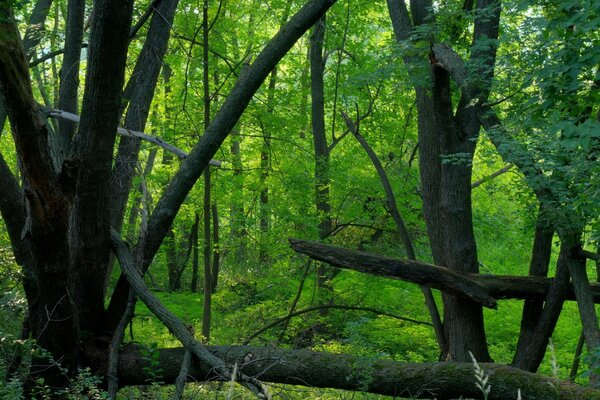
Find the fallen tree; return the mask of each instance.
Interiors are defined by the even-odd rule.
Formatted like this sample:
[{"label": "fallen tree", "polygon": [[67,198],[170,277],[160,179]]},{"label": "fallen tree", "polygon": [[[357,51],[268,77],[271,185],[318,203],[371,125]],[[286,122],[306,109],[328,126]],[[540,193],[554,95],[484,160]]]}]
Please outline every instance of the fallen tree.
[{"label": "fallen tree", "polygon": [[[487,307],[495,308],[496,299],[531,299],[535,298],[544,299],[552,283],[552,278],[529,276],[508,276],[477,274],[459,274],[445,268],[416,261],[395,259],[374,254],[316,242],[297,239],[290,239],[291,247],[297,252],[307,255],[311,258],[328,263],[336,267],[354,270],[380,276],[426,285],[456,295],[472,299]],[[590,283],[591,289],[595,303],[600,303],[600,283]],[[571,285],[567,294],[567,300],[575,300],[575,293]]]},{"label": "fallen tree", "polygon": [[[229,365],[237,364],[241,373],[264,382],[369,392],[377,394],[415,398],[435,398],[439,400],[458,398],[481,398],[481,391],[477,388],[474,373],[474,365],[470,363],[407,363],[381,359],[365,358],[349,355],[341,355],[305,350],[249,346],[209,346],[208,350]],[[548,377],[523,371],[509,366],[494,364],[479,364],[489,378],[491,389],[488,399],[493,400],[516,400],[518,390],[524,400],[583,400],[600,398],[600,390],[580,386]],[[154,369],[162,371],[159,380],[167,385],[176,381],[184,355],[184,348],[161,349],[159,353],[159,365],[150,366],[148,358],[143,356],[138,345],[129,345],[122,350],[119,360],[120,385],[145,385],[152,377],[147,373]],[[188,374],[199,382],[227,379],[206,364],[194,359]],[[106,366],[105,352],[101,350],[88,353],[93,365]]]}]

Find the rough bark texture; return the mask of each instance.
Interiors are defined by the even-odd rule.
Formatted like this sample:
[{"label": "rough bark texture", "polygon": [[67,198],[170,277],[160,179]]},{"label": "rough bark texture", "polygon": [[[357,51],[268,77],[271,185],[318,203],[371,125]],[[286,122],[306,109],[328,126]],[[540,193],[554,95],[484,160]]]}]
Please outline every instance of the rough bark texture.
[{"label": "rough bark texture", "polygon": [[92,26],[85,87],[79,132],[75,137],[70,155],[65,162],[76,163],[80,166],[78,173],[75,197],[70,219],[69,242],[71,253],[70,266],[74,283],[77,288],[72,295],[77,308],[80,329],[97,334],[102,326],[104,307],[104,291],[99,282],[104,282],[109,252],[110,222],[110,183],[112,175],[113,151],[119,117],[119,112],[128,44],[128,35],[131,22],[133,1],[103,0],[95,2],[94,11],[95,22]]},{"label": "rough bark texture", "polygon": [[513,359],[512,365],[518,368],[528,371],[535,372],[543,360],[549,339],[555,327],[568,291],[569,284],[568,259],[569,255],[566,246],[561,246],[556,273],[545,299],[545,303],[534,329],[532,331],[537,333],[520,343]]},{"label": "rough bark texture", "polygon": [[[361,358],[356,356],[314,352],[307,350],[281,349],[271,347],[237,346],[225,347],[211,346],[207,350],[229,364],[238,363],[241,372],[249,376],[256,376],[265,382],[370,392],[390,396],[446,400],[460,398],[481,398],[481,393],[475,385],[473,363],[403,363],[390,360],[377,360]],[[600,391],[579,386],[523,371],[507,366],[492,364],[479,364],[489,376],[490,392],[488,400],[513,400],[517,398],[517,391],[521,390],[521,398],[529,400],[590,400],[599,398]],[[121,353],[119,370],[122,385],[144,384],[146,377],[144,372],[148,362],[141,355],[138,346],[129,345]],[[178,375],[184,352],[182,348],[161,350],[159,358],[162,382],[173,383]],[[189,372],[197,381],[224,380],[205,364],[193,361]],[[99,353],[95,365],[105,365],[101,357],[105,353]]]},{"label": "rough bark texture", "polygon": [[453,294],[471,299],[476,302],[492,308],[497,308],[496,300],[489,295],[486,289],[480,284],[459,273],[440,267],[429,265],[416,261],[400,260],[379,256],[364,252],[346,249],[340,247],[295,239],[290,239],[291,245],[294,250],[308,255],[312,258],[338,267],[355,269],[364,272],[391,277],[429,286]]},{"label": "rough bark texture", "polygon": [[[0,165],[3,176],[9,178],[3,187],[0,205],[4,218],[6,212],[16,212],[4,220],[9,226],[13,248],[17,249],[18,260],[23,262],[24,279],[23,283],[28,300],[31,334],[38,339],[38,344],[57,357],[63,357],[63,365],[70,373],[76,370],[78,354],[77,338],[78,334],[73,308],[70,302],[67,271],[69,256],[67,243],[70,197],[62,191],[72,183],[68,168],[63,169],[61,176],[57,173],[48,149],[49,132],[33,98],[26,59],[9,4],[3,3],[0,7],[0,91],[4,100],[19,157],[23,184],[24,202],[5,162]],[[54,367],[45,371],[50,384],[59,384],[61,377]],[[23,205],[23,213],[18,209]],[[22,231],[15,235],[17,229]]]}]

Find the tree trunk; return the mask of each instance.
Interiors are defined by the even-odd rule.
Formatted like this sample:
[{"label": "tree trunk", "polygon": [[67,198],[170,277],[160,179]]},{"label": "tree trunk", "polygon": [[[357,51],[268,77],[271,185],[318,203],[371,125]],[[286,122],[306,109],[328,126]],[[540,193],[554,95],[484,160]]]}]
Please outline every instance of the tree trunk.
[{"label": "tree trunk", "polygon": [[[58,109],[77,114],[78,102],[79,72],[81,53],[81,48],[83,37],[83,29],[85,13],[85,0],[69,0],[68,5],[66,28],[66,35],[64,48],[63,63],[60,73],[60,84],[58,104]],[[63,120],[59,124],[59,129],[57,139],[56,154],[58,166],[60,165],[68,153],[69,146],[76,131],[77,126],[74,122]]]},{"label": "tree trunk", "polygon": [[[408,259],[416,262],[416,257],[410,236],[403,219],[399,212],[391,184],[385,171],[378,157],[371,147],[364,138],[358,131],[357,124],[353,123],[344,112],[343,117],[350,131],[361,145],[371,160],[378,174],[386,196],[386,205],[396,225],[397,230],[403,243]],[[431,290],[428,286],[421,285],[421,289],[434,327],[437,342],[442,354],[446,354],[448,350],[443,326],[437,306]]]},{"label": "tree trunk", "polygon": [[200,218],[199,214],[195,211],[195,218],[193,234],[192,239],[193,252],[192,261],[192,274],[190,290],[193,292],[197,292],[198,282],[199,258],[199,222]]},{"label": "tree trunk", "polygon": [[[482,398],[482,393],[476,386],[473,363],[406,363],[389,360],[380,360],[349,355],[339,355],[302,350],[251,346],[209,346],[209,351],[230,365],[237,362],[241,372],[249,376],[260,376],[261,381],[276,383],[367,392],[388,396],[446,400],[460,398]],[[529,400],[590,400],[599,398],[600,391],[576,385],[502,365],[481,363],[480,366],[489,377],[488,383],[491,387],[488,400],[514,400],[518,398],[517,391],[521,392],[521,398]],[[119,370],[122,385],[135,385],[144,384],[150,362],[142,356],[141,349],[134,344],[125,348],[121,354]],[[162,381],[166,384],[174,382],[178,375],[185,351],[181,348],[161,349],[158,358]],[[198,381],[227,380],[203,363],[192,362],[189,374]],[[105,360],[94,358],[94,365],[105,365]]]},{"label": "tree trunk", "polygon": [[[315,201],[318,223],[319,238],[323,240],[329,236],[332,230],[330,192],[329,161],[330,157],[325,128],[324,95],[324,77],[325,61],[323,55],[326,24],[326,19],[324,15],[314,26],[310,39],[310,50],[309,54],[311,85],[311,122],[315,159],[314,179],[315,185]],[[319,300],[319,304],[334,304],[332,280],[336,273],[334,269],[317,263],[317,281]],[[326,314],[327,310],[325,308],[322,314]]]},{"label": "tree trunk", "polygon": [[213,202],[211,209],[212,210],[213,234],[213,258],[212,262],[211,283],[211,292],[214,293],[217,289],[219,273],[220,269],[220,258],[219,235],[219,220],[217,204],[216,202]]},{"label": "tree trunk", "polygon": [[[212,292],[212,278],[211,257],[212,253],[211,236],[211,173],[210,166],[207,166],[204,171],[204,195],[203,204],[204,226],[204,297],[202,327],[202,340],[207,344],[210,339],[211,310]],[[210,108],[211,104],[209,80],[209,30],[208,11],[209,7],[208,0],[204,0],[203,7],[202,32],[203,32],[203,81],[204,103],[204,126],[206,130],[210,124]]]},{"label": "tree trunk", "polygon": [[[552,243],[554,234],[554,230],[548,226],[547,217],[544,212],[544,209],[540,206],[537,219],[535,234],[529,271],[529,276],[546,277],[552,252]],[[532,358],[520,353],[524,352],[532,338],[541,334],[536,329],[538,323],[544,307],[543,300],[533,299],[529,299],[524,302],[519,337],[512,365],[517,367],[526,360],[530,360]],[[533,372],[537,370],[539,363],[535,364],[523,369]]]}]

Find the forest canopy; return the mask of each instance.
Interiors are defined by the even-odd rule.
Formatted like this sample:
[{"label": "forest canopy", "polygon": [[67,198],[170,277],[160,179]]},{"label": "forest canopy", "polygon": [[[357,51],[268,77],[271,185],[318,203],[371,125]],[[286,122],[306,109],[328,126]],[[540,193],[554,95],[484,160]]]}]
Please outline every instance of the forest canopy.
[{"label": "forest canopy", "polygon": [[0,398],[191,398],[213,394],[220,398],[333,398],[363,391],[365,398],[600,399],[600,331],[596,307],[600,296],[600,4],[593,0],[386,0],[235,1],[227,0],[10,0],[0,4]]}]

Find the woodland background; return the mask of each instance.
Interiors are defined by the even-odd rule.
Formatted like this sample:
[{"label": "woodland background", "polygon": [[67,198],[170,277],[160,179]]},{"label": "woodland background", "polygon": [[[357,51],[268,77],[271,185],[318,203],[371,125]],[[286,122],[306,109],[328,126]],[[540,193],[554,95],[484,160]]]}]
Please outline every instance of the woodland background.
[{"label": "woodland background", "polygon": [[[349,270],[334,270],[291,250],[288,238],[309,239],[398,259],[414,259],[435,265],[423,207],[423,179],[420,173],[419,112],[414,87],[432,87],[432,70],[436,65],[433,43],[447,43],[465,60],[478,51],[473,45],[474,20],[491,11],[469,1],[442,0],[423,7],[424,2],[410,1],[409,12],[427,8],[436,18],[414,26],[409,40],[398,40],[385,1],[341,0],[289,50],[260,87],[227,138],[212,157],[216,161],[188,193],[144,277],[154,294],[200,338],[209,345],[256,344],[360,356],[363,364],[355,365],[364,393],[275,384],[269,390],[286,398],[380,398],[368,393],[372,378],[369,361],[437,362],[441,353],[421,289],[416,284]],[[596,280],[600,247],[600,108],[600,4],[592,0],[503,0],[493,76],[476,90],[489,90],[488,101],[517,147],[504,142],[501,153],[484,130],[471,141],[475,154],[459,151],[442,156],[439,163],[471,169],[472,224],[480,274],[528,276],[536,234],[541,226],[550,229],[548,276],[554,276],[561,246],[560,232],[576,231],[576,246],[586,251],[589,280]],[[153,135],[188,154],[203,135],[236,83],[247,72],[267,42],[302,5],[300,1],[153,1],[134,1],[124,68],[125,84],[119,126]],[[53,109],[81,115],[93,24],[102,19],[92,13],[92,1],[6,1],[23,39],[34,97],[47,117],[50,135],[73,138],[77,126],[53,115]],[[139,154],[132,159],[122,158],[118,138],[114,148],[107,150],[114,170],[110,178],[111,196],[104,205],[129,248],[134,249],[170,180],[177,174],[182,161],[172,152],[146,141],[119,142],[121,146],[139,146]],[[21,335],[27,307],[22,281],[28,269],[15,259],[15,240],[10,233],[8,208],[3,208],[0,223],[0,377],[0,397],[18,398],[22,390],[33,390],[40,399],[51,387],[38,380],[27,388],[28,356],[35,344]],[[577,302],[566,301],[539,370],[541,374],[586,384],[600,360],[599,350],[577,352],[582,330]],[[141,345],[147,385],[120,389],[123,398],[170,398],[174,389],[163,385],[163,371],[158,359],[159,349],[180,346],[179,340],[139,301],[123,339]],[[483,308],[488,354],[497,365],[513,362],[520,330],[523,300],[499,300],[497,309]],[[146,72],[137,71],[154,19],[168,21],[169,40],[149,108],[135,115],[128,82],[143,85]],[[0,153],[19,185],[30,178],[21,168],[22,154],[2,111]],[[186,385],[186,398],[251,396],[247,390],[217,382]],[[81,54],[69,56],[68,29],[76,2],[80,6]],[[101,398],[104,386],[87,371],[70,380],[75,389]],[[122,270],[111,255],[105,282],[107,307]],[[365,141],[378,159],[390,182],[386,194],[380,175],[360,141]],[[314,103],[320,62],[322,75],[322,116]],[[485,75],[485,58],[467,61],[467,71]],[[448,84],[455,111],[460,103],[461,82]],[[522,148],[540,176],[529,177],[522,167]],[[551,182],[552,201],[539,203],[547,181]],[[118,176],[119,163],[130,163],[130,171]],[[434,289],[433,296],[442,311],[442,295]],[[67,158],[58,138],[58,159]],[[4,104],[11,101],[3,79]],[[125,202],[114,201],[121,187]],[[576,360],[583,363],[572,372]]]}]

